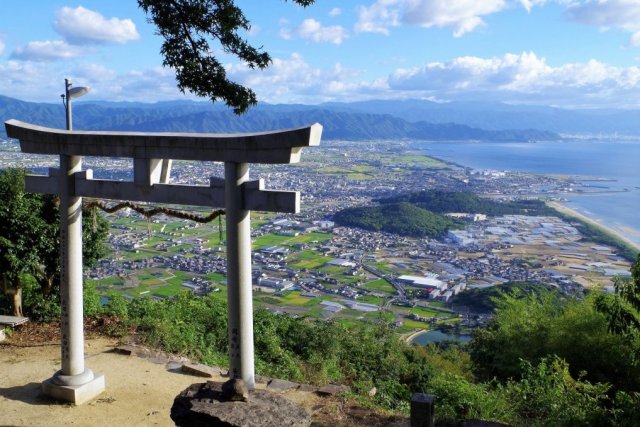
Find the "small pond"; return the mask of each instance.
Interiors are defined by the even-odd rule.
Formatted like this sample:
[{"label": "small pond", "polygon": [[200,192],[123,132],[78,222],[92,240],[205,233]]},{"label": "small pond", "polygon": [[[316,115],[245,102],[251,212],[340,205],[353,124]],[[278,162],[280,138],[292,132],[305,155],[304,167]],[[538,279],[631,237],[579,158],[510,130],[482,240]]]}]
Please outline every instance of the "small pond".
[{"label": "small pond", "polygon": [[458,335],[446,333],[438,330],[429,330],[421,333],[415,336],[411,341],[412,344],[421,345],[426,345],[432,343],[437,343],[447,341],[451,341],[461,343],[468,343],[471,339],[471,335]]}]

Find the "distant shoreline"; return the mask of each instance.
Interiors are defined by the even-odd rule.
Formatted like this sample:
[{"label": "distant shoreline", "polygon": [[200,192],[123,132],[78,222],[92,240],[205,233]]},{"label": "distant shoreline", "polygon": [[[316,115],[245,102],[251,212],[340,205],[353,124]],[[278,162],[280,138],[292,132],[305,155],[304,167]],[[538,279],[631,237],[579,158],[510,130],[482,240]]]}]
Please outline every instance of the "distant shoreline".
[{"label": "distant shoreline", "polygon": [[600,223],[569,207],[558,202],[546,201],[547,205],[566,215],[573,217],[581,221],[597,228],[619,241],[636,252],[640,252],[640,245],[622,235],[616,230]]}]

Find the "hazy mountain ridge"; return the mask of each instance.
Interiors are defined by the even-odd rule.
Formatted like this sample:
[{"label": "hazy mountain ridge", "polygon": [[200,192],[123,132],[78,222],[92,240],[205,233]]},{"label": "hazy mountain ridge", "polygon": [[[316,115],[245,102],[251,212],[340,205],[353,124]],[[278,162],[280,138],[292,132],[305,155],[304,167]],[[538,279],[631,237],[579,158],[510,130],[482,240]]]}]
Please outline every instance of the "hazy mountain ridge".
[{"label": "hazy mountain ridge", "polygon": [[380,114],[391,114],[411,122],[424,121],[435,123],[447,123],[452,122],[489,130],[520,129],[544,129],[554,132],[572,134],[602,134],[612,135],[618,133],[626,135],[640,136],[640,110],[606,109],[569,109],[530,105],[514,105],[496,102],[462,102],[440,103],[423,100],[414,100],[392,101],[381,100],[347,103],[328,103],[321,106],[337,111],[362,112],[376,112]]},{"label": "hazy mountain ridge", "polygon": [[[375,113],[354,103],[354,109],[328,104],[316,106],[298,105],[279,105],[261,104],[242,116],[236,116],[222,105],[203,102],[178,101],[152,104],[104,102],[78,102],[74,104],[74,128],[89,130],[111,130],[227,133],[261,131],[305,126],[315,122],[323,123],[324,129],[323,137],[330,139],[384,139],[399,138],[437,140],[479,140],[502,141],[554,140],[561,138],[555,133],[535,128],[519,129],[508,127],[488,130],[454,122],[434,123],[425,120],[411,121],[387,112]],[[32,103],[0,96],[0,117],[3,121],[13,118],[32,123],[59,128],[64,128],[64,108],[62,104]]]}]

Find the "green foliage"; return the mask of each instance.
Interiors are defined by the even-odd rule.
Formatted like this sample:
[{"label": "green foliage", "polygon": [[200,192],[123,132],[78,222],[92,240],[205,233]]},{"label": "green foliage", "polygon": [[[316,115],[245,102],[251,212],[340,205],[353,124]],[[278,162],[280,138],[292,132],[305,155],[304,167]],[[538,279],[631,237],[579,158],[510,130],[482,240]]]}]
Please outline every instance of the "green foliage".
[{"label": "green foliage", "polygon": [[610,333],[605,316],[595,310],[592,299],[560,301],[547,293],[522,299],[507,295],[499,302],[494,320],[487,328],[476,331],[469,347],[475,371],[479,378],[487,380],[494,378],[504,381],[510,378],[520,378],[522,373],[519,361],[524,360],[534,364],[551,355],[557,355],[568,363],[572,374],[577,377],[583,372],[587,372],[585,378],[592,382],[608,382],[617,389],[632,390],[640,388],[638,367],[634,363],[635,348],[621,337]]},{"label": "green foliage", "polygon": [[428,392],[436,396],[436,412],[439,425],[458,425],[458,420],[471,419],[504,421],[508,422],[518,418],[511,404],[498,388],[497,392],[491,385],[483,383],[473,383],[462,377],[447,372],[443,372],[435,377],[430,384]]},{"label": "green foliage", "polygon": [[424,236],[435,237],[442,237],[449,229],[458,227],[459,223],[450,218],[436,214],[408,203],[398,203],[372,207],[358,207],[341,210],[334,215],[334,219],[339,225],[358,227],[368,230],[381,231],[403,235],[420,237]]},{"label": "green foliage", "polygon": [[115,292],[111,292],[108,296],[108,301],[104,308],[107,313],[121,319],[127,319],[128,317],[129,307],[127,301],[122,294]]},{"label": "green foliage", "polygon": [[102,313],[101,301],[100,300],[100,295],[97,293],[95,284],[85,281],[83,287],[83,308],[84,316],[93,317],[97,316]]},{"label": "green foliage", "polygon": [[592,384],[579,378],[575,379],[570,375],[568,363],[557,357],[542,358],[539,363],[534,365],[526,361],[522,362],[522,377],[520,381],[510,380],[502,389],[507,397],[514,404],[517,414],[526,420],[537,420],[541,421],[552,420],[553,425],[562,426],[591,425],[604,425],[608,423],[612,414],[608,408],[610,400],[607,394],[609,386],[605,384]]},{"label": "green foliage", "polygon": [[556,298],[560,298],[560,293],[556,288],[538,283],[522,282],[510,282],[486,288],[468,289],[453,298],[452,303],[456,305],[469,307],[472,312],[487,313],[493,312],[502,296],[506,294],[512,295],[518,297],[525,297],[532,294],[539,295],[543,293],[547,293]]},{"label": "green foliage", "polygon": [[640,254],[637,259],[631,270],[632,275],[630,279],[618,278],[615,283],[615,295],[603,294],[598,295],[595,301],[596,309],[607,317],[609,325],[609,330],[613,333],[620,335],[624,335],[631,339],[636,339],[640,338]]},{"label": "green foliage", "polygon": [[[333,381],[349,384],[362,402],[406,413],[412,393],[421,392],[436,394],[439,425],[454,425],[465,419],[495,420],[517,425],[632,425],[640,399],[636,392],[615,392],[621,376],[629,376],[628,390],[637,390],[637,372],[629,370],[628,350],[622,339],[606,332],[606,318],[594,311],[590,300],[567,303],[544,293],[521,299],[507,295],[499,305],[496,321],[484,336],[477,336],[471,356],[462,347],[454,346],[447,348],[411,346],[400,340],[389,326],[382,322],[357,324],[348,327],[339,322],[314,320],[274,314],[264,309],[256,310],[254,324],[256,365],[260,374],[321,385]],[[215,298],[183,293],[173,299],[157,301],[145,298],[127,302],[114,296],[106,309],[119,316],[126,328],[134,328],[147,344],[198,359],[204,363],[226,366],[228,346],[226,306]],[[501,381],[477,382],[473,372],[485,377],[497,376]],[[487,362],[494,369],[488,374],[477,369]],[[374,397],[368,395],[374,386],[378,390]]]},{"label": "green foliage", "polygon": [[[4,282],[5,293],[18,294],[23,291],[22,277],[35,277],[38,281],[40,296],[36,295],[36,287],[31,286],[24,290],[24,311],[35,319],[47,320],[58,313],[58,288],[60,269],[59,210],[56,197],[25,193],[25,170],[10,168],[0,172],[0,281]],[[83,257],[84,265],[91,266],[107,252],[104,245],[108,231],[108,223],[103,216],[83,215]],[[14,314],[19,314],[20,307],[13,307]],[[12,287],[7,289],[8,283]],[[17,303],[4,300],[8,303]]]},{"label": "green foliage", "polygon": [[59,295],[55,294],[46,294],[42,292],[40,284],[36,281],[34,277],[30,275],[23,275],[21,282],[22,284],[23,295],[24,315],[30,318],[31,321],[44,322],[59,321],[61,314],[61,310],[59,300]]},{"label": "green foliage", "polygon": [[458,192],[439,190],[427,190],[419,192],[405,194],[378,200],[382,205],[406,202],[430,211],[438,213],[450,213],[454,212],[483,214],[494,216],[513,214],[528,215],[554,215],[556,211],[548,207],[543,201],[526,199],[507,202],[501,202],[480,197],[475,194],[467,192]]},{"label": "green foliage", "polygon": [[[138,4],[149,16],[149,20],[156,25],[158,34],[164,38],[161,50],[164,59],[163,64],[175,70],[179,89],[183,92],[187,90],[199,96],[210,98],[214,102],[219,99],[234,109],[235,113],[240,114],[257,103],[256,95],[252,90],[231,81],[227,78],[225,67],[211,52],[217,49],[210,45],[211,40],[219,43],[222,51],[237,57],[250,68],[265,69],[271,61],[269,54],[250,45],[238,32],[251,30],[250,22],[233,0],[138,0]],[[303,7],[312,4],[315,0],[292,0]]]}]

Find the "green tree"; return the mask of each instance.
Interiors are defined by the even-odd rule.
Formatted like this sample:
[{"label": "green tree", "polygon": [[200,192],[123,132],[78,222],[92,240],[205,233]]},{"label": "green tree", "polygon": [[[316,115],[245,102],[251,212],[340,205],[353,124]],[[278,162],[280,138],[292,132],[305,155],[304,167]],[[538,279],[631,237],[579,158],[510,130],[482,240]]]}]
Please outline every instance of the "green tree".
[{"label": "green tree", "polygon": [[[224,53],[231,54],[243,61],[250,68],[264,69],[271,63],[271,56],[260,47],[254,47],[239,34],[251,28],[250,22],[233,0],[138,0],[138,4],[149,17],[149,21],[156,25],[158,34],[165,39],[160,50],[164,58],[163,64],[175,70],[178,87],[183,93],[188,90],[198,96],[210,98],[212,102],[222,100],[238,114],[245,112],[249,107],[257,103],[256,95],[251,89],[229,80],[223,64],[212,54],[216,47]],[[314,4],[315,0],[291,0],[295,3],[304,7]]]},{"label": "green tree", "polygon": [[[11,314],[18,316],[23,316],[22,297],[24,274],[34,276],[38,280],[41,297],[48,301],[38,300],[38,305],[47,305],[52,301],[57,301],[57,285],[60,275],[59,211],[56,197],[25,193],[25,171],[21,169],[11,168],[0,172],[0,278],[4,294],[10,298]],[[104,242],[108,233],[108,222],[101,216],[84,215],[83,224],[83,261],[86,266],[91,266],[105,254]]]},{"label": "green tree", "polygon": [[627,336],[629,338],[640,338],[640,254],[631,269],[631,279],[618,278],[615,283],[615,294],[601,294],[597,297],[595,302],[597,310],[606,315],[609,323],[609,330],[614,333]]},{"label": "green tree", "polygon": [[45,223],[38,214],[43,200],[39,195],[27,194],[24,190],[24,171],[17,169],[9,169],[0,173],[0,272],[3,292],[10,299],[11,313],[15,316],[23,316],[22,301],[22,281],[25,274],[35,274],[38,270],[40,260],[38,250],[40,246],[39,239],[46,227]]},{"label": "green tree", "polygon": [[628,390],[638,390],[640,386],[638,367],[634,363],[634,347],[622,337],[608,332],[606,317],[595,309],[592,297],[581,300],[559,300],[548,294],[532,295],[522,299],[507,295],[500,301],[493,321],[487,328],[478,330],[470,344],[470,350],[475,372],[480,379],[489,380],[496,378],[503,381],[522,377],[521,360],[535,364],[539,363],[543,358],[555,355],[566,361],[573,376],[578,377],[586,371],[585,379],[592,382],[610,383],[615,389]]}]

